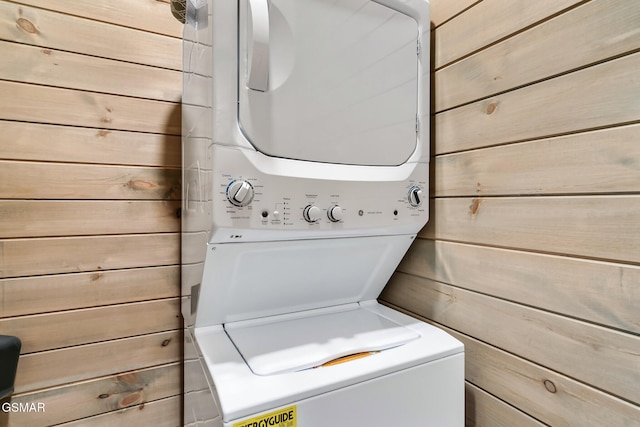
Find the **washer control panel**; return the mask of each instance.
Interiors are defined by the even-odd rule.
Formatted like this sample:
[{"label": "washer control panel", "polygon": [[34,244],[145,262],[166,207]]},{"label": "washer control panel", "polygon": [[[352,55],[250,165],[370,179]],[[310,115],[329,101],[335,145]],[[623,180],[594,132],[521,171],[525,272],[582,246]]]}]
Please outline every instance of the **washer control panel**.
[{"label": "washer control panel", "polygon": [[[327,236],[363,233],[365,229],[368,234],[377,232],[393,233],[396,228],[402,233],[419,231],[428,218],[428,164],[413,164],[404,178],[381,179],[376,169],[372,169],[371,180],[364,179],[360,176],[339,179],[344,167],[339,166],[335,174],[337,179],[329,179],[316,176],[287,176],[260,171],[239,150],[232,153],[225,153],[225,157],[232,157],[234,161],[220,159],[218,165],[214,162],[212,186],[213,226],[214,240],[220,242],[247,238],[248,233],[255,236],[254,231],[267,232],[284,230],[301,232],[300,237],[320,235],[324,232]],[[235,163],[233,168],[224,168],[231,163]],[[298,174],[304,175],[304,168]]]}]

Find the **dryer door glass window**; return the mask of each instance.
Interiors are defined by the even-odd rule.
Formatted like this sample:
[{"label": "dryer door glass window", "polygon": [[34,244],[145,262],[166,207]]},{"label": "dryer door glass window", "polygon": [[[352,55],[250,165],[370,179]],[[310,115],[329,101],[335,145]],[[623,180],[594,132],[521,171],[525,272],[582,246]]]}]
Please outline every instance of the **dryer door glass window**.
[{"label": "dryer door glass window", "polygon": [[332,163],[367,165],[398,165],[404,163],[416,149],[416,122],[418,85],[417,24],[413,18],[370,0],[242,0],[239,17],[239,122],[243,133],[257,150],[271,156]]}]

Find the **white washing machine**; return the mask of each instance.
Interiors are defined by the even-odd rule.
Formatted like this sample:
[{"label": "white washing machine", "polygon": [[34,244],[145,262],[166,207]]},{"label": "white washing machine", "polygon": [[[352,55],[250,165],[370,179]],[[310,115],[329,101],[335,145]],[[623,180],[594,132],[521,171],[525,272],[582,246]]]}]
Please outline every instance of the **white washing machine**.
[{"label": "white washing machine", "polygon": [[376,299],[428,217],[429,65],[429,8],[426,0],[188,0],[184,42],[183,155],[183,314],[185,321],[185,425],[229,427],[285,426],[289,427],[404,426],[462,426],[464,422],[464,353],[462,344],[441,330],[377,303]]}]

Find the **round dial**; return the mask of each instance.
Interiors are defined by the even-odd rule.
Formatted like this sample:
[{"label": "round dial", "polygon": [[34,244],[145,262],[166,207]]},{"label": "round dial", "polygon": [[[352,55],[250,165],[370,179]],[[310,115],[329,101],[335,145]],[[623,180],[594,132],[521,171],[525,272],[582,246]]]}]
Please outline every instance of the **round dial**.
[{"label": "round dial", "polygon": [[329,219],[333,222],[338,222],[342,220],[343,218],[343,211],[341,207],[337,205],[333,205],[328,209],[327,214]]},{"label": "round dial", "polygon": [[236,206],[243,207],[241,206],[246,206],[251,203],[254,195],[254,191],[252,185],[248,181],[242,180],[234,180],[227,185],[226,195],[229,202]]},{"label": "round dial", "polygon": [[408,195],[408,199],[411,206],[416,207],[420,206],[422,204],[423,198],[423,191],[420,187],[416,186],[414,186],[410,188]]},{"label": "round dial", "polygon": [[303,214],[305,220],[310,223],[314,223],[320,220],[321,216],[322,213],[320,208],[316,206],[312,205],[309,205],[304,209]]}]

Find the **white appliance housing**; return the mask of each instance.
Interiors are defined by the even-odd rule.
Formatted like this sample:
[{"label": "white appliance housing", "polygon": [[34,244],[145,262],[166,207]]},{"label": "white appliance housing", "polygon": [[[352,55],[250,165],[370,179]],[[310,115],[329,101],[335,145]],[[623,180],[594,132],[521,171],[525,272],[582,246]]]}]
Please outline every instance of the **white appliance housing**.
[{"label": "white appliance housing", "polygon": [[184,29],[182,276],[185,329],[185,425],[228,427],[271,425],[308,427],[365,425],[378,426],[462,426],[464,422],[463,345],[439,329],[377,303],[378,296],[419,231],[428,220],[429,100],[429,6],[427,0],[187,0],[187,22]]}]

